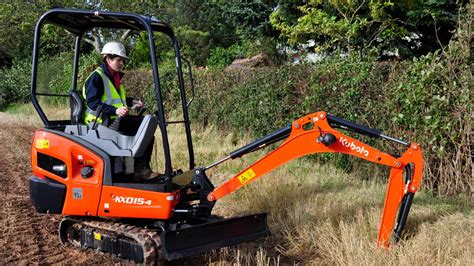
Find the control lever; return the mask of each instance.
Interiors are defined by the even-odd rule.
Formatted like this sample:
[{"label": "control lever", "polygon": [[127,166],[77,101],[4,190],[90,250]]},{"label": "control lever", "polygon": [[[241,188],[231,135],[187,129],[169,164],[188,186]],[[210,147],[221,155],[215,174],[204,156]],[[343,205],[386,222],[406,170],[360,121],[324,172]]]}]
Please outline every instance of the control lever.
[{"label": "control lever", "polygon": [[117,117],[119,118],[115,119],[109,127],[111,129],[117,131],[119,131],[121,121],[123,117]]},{"label": "control lever", "polygon": [[96,129],[97,120],[98,120],[102,113],[102,110],[104,106],[103,104],[99,104],[98,108],[97,106],[96,114],[97,112],[96,119],[95,118],[94,123],[92,127],[92,129]]}]

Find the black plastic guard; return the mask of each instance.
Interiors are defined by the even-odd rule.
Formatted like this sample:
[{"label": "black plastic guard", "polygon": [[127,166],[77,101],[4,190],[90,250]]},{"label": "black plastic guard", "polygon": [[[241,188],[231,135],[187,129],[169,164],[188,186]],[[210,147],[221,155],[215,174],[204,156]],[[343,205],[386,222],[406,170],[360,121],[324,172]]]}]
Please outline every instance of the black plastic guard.
[{"label": "black plastic guard", "polygon": [[193,255],[215,249],[254,240],[263,237],[270,235],[267,223],[267,213],[258,214],[206,223],[181,229],[170,231],[165,231],[161,233],[162,256],[167,260],[173,260]]},{"label": "black plastic guard", "polygon": [[32,204],[39,213],[43,213],[58,214],[62,213],[62,210],[65,198],[66,192],[66,187],[65,185],[54,180],[49,178],[43,179],[39,178],[35,176],[29,176],[29,193]]}]

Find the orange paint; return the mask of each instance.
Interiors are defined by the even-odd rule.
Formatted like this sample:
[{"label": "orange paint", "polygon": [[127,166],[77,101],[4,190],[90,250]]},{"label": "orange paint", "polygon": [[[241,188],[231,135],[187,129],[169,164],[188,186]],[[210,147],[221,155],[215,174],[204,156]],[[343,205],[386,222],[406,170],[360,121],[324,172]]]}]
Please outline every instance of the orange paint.
[{"label": "orange paint", "polygon": [[[68,139],[53,133],[42,130],[37,130],[32,143],[31,152],[31,158],[33,171],[33,175],[43,178],[47,177],[65,185],[66,187],[66,194],[62,211],[63,215],[94,216],[105,216],[135,218],[166,219],[170,218],[173,212],[174,207],[178,204],[179,196],[179,190],[171,193],[166,193],[103,185],[104,177],[104,163],[100,156],[77,143]],[[64,178],[39,167],[37,163],[37,156],[38,152],[49,155],[62,161],[66,164],[67,170],[67,177]],[[93,166],[94,171],[91,177],[87,178],[82,177],[80,171],[86,165]],[[48,140],[49,146],[43,145],[44,141],[40,141],[41,145],[36,145],[37,140]],[[116,199],[111,197],[111,194],[120,197]]]},{"label": "orange paint", "polygon": [[[369,146],[362,142],[352,138],[334,129],[329,125],[326,119],[327,116],[325,112],[317,112],[298,119],[292,123],[292,130],[287,140],[283,142],[280,146],[218,187],[208,196],[208,200],[212,201],[217,200],[254,181],[265,174],[289,161],[309,154],[330,152],[348,154],[379,164],[385,165],[391,167],[391,171],[378,239],[378,244],[383,246],[388,247],[400,201],[407,192],[416,192],[420,185],[421,181],[423,164],[420,146],[414,143],[400,158],[396,158],[388,154]],[[410,163],[414,163],[414,176],[407,191],[402,177],[404,167]],[[336,141],[328,147],[317,141],[321,133],[331,133],[336,137]],[[249,170],[250,168],[256,175],[246,182],[242,183],[238,178]],[[306,125],[311,122],[313,125]]]}]

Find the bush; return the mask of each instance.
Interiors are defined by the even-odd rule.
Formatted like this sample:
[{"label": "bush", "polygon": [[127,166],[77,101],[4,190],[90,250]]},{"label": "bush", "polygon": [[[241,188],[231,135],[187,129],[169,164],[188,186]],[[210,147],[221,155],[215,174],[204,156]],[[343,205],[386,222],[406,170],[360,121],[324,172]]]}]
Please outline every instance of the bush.
[{"label": "bush", "polygon": [[191,118],[199,119],[204,123],[216,124],[224,129],[228,129],[242,133],[251,132],[258,135],[265,134],[289,123],[289,119],[294,117],[299,110],[294,108],[295,100],[294,96],[300,89],[302,84],[308,83],[309,67],[286,66],[278,68],[240,69],[228,71],[214,70],[197,73],[196,99],[191,108]]},{"label": "bush", "polygon": [[209,56],[206,61],[206,66],[210,68],[215,69],[223,68],[231,64],[235,59],[239,59],[256,55],[262,53],[268,55],[271,61],[281,63],[284,57],[279,54],[277,50],[277,45],[275,41],[269,38],[261,38],[257,40],[249,40],[234,44],[227,48],[219,47],[214,48],[211,52]]},{"label": "bush", "polygon": [[[71,53],[63,53],[54,57],[48,58],[43,58],[39,60],[37,79],[37,92],[59,94],[67,94],[71,87],[71,83],[73,63],[73,57]],[[3,110],[7,105],[15,103],[25,103],[30,101],[31,68],[31,59],[26,59],[22,61],[14,62],[13,66],[9,69],[4,69],[0,70],[0,110]],[[78,90],[82,89],[83,82],[89,73],[88,70],[92,71],[98,64],[99,57],[95,54],[88,54],[81,56],[80,61],[78,84]],[[48,103],[53,104],[57,104],[61,99],[58,97],[48,97]]]},{"label": "bush", "polygon": [[247,49],[248,51],[247,42],[242,44],[234,44],[227,48],[219,47],[212,49],[209,56],[206,61],[206,66],[212,68],[223,68],[227,66],[232,63],[234,59],[246,57],[248,54]]},{"label": "bush", "polygon": [[[375,58],[355,56],[334,56],[327,58],[315,66],[285,66],[277,68],[267,68],[225,71],[214,70],[197,72],[198,96],[191,109],[191,117],[204,125],[213,124],[224,130],[230,130],[242,134],[250,133],[256,137],[260,137],[289,123],[299,116],[321,110],[358,123],[382,130],[386,134],[405,140],[419,143],[424,151],[425,174],[423,178],[425,186],[438,194],[450,195],[461,192],[472,193],[470,178],[472,171],[472,141],[469,133],[472,127],[472,101],[471,97],[472,74],[469,67],[470,58],[468,36],[461,28],[457,36],[443,52],[439,51],[408,61],[379,62]],[[393,150],[393,146],[385,140],[362,138],[366,142],[384,151]],[[358,167],[359,160],[336,155],[337,163]],[[371,174],[364,169],[364,176]]]},{"label": "bush", "polygon": [[18,103],[24,103],[28,101],[30,93],[29,94],[31,79],[31,60],[22,60],[22,61],[13,62],[13,66],[9,69],[0,69],[0,110],[4,110],[9,104]]},{"label": "bush", "polygon": [[[147,68],[125,71],[123,83],[127,93],[127,96],[143,100],[150,114],[157,110],[156,103],[156,96],[153,75],[151,68]],[[174,58],[172,61],[161,62],[159,69],[161,92],[162,99],[164,103],[165,112],[168,113],[176,109],[180,104],[180,100],[177,75]],[[186,73],[185,75],[185,82],[188,82]]]}]

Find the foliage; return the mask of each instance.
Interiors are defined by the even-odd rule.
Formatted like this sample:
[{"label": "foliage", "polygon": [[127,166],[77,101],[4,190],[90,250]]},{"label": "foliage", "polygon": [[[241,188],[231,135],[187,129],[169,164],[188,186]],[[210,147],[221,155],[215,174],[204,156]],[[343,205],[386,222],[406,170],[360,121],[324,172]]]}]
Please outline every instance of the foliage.
[{"label": "foliage", "polygon": [[232,63],[236,59],[240,59],[253,56],[262,53],[267,54],[272,62],[282,62],[284,58],[276,49],[276,43],[272,39],[268,38],[262,38],[258,40],[244,40],[238,43],[233,44],[227,48],[219,47],[214,48],[211,52],[209,56],[206,61],[206,66],[212,68],[223,68],[227,66]]},{"label": "foliage", "polygon": [[227,23],[231,25],[235,28],[235,32],[241,40],[250,39],[254,39],[257,37],[272,37],[277,36],[277,32],[273,30],[270,22],[268,18],[272,11],[279,1],[224,1],[220,4],[223,11],[223,15]]},{"label": "foliage", "polygon": [[172,21],[175,27],[183,48],[183,54],[188,57],[197,65],[203,65],[212,53],[217,54],[214,50],[221,51],[244,41],[276,36],[275,32],[270,26],[268,17],[277,1],[256,1],[252,2],[232,1],[208,1],[182,0],[176,2],[176,16]]},{"label": "foliage", "polygon": [[[152,72],[149,67],[132,70],[127,70],[122,81],[127,92],[127,96],[133,97],[144,101],[145,106],[148,110],[148,113],[152,113],[157,110],[156,101],[155,85]],[[161,88],[161,96],[164,103],[165,111],[168,113],[174,110],[180,105],[177,73],[174,58],[170,60],[163,60],[159,65],[160,84]]]},{"label": "foliage", "polygon": [[465,3],[448,0],[428,1],[357,1],[335,0],[326,1],[320,0],[313,0],[306,3],[292,3],[280,5],[270,16],[271,24],[281,33],[281,37],[293,45],[302,45],[314,41],[316,46],[310,48],[317,52],[329,52],[340,50],[344,52],[359,51],[368,51],[374,48],[378,50],[379,55],[390,53],[400,57],[408,57],[425,54],[447,45],[452,35],[450,31],[454,29],[457,23],[457,14],[459,9]]},{"label": "foliage", "polygon": [[209,51],[212,46],[211,37],[211,33],[209,32],[194,29],[189,26],[182,26],[176,28],[177,35],[180,41],[182,55],[186,58],[188,58],[198,65],[202,65],[203,63],[209,55]]},{"label": "foliage", "polygon": [[[71,87],[72,67],[72,54],[68,53],[63,53],[53,57],[48,57],[42,58],[39,62],[37,77],[37,92],[44,93],[63,94],[67,94]],[[12,103],[24,103],[30,101],[31,67],[31,62],[29,59],[16,62],[11,69],[0,69],[0,111]],[[98,65],[98,56],[95,54],[83,55],[80,59],[78,83],[78,89],[81,90],[83,81],[85,80],[85,76]],[[50,103],[56,103],[58,98],[52,97],[48,97]]]},{"label": "foliage", "polygon": [[[55,0],[39,0],[35,1],[17,1],[5,2],[0,5],[0,48],[0,60],[1,58],[0,67],[11,65],[12,61],[20,61],[24,58],[30,58],[31,52],[33,45],[34,30],[36,22],[43,13],[54,7],[87,8],[89,1],[83,3],[70,0],[63,1]],[[73,40],[67,32],[51,25],[46,25],[42,33],[42,51],[49,55],[54,55],[65,51],[73,44]]]},{"label": "foliage", "polygon": [[[155,17],[172,25],[182,45],[182,53],[197,65],[204,65],[206,61],[214,49],[227,49],[231,46],[247,41],[257,42],[282,36],[282,40],[296,46],[306,45],[310,40],[316,41],[316,51],[366,51],[378,50],[379,54],[390,53],[405,56],[426,54],[448,44],[455,26],[459,7],[465,5],[465,1],[455,2],[451,0],[421,1],[356,1],[334,0],[329,1],[315,0],[305,2],[289,0],[247,1],[166,0],[160,1],[54,1],[40,0],[38,1],[18,1],[1,5],[0,10],[0,66],[11,66],[12,61],[30,57],[33,40],[33,30],[36,21],[42,13],[53,7],[59,7],[128,12],[134,12]],[[65,51],[74,44],[70,35],[56,26],[47,26],[43,33],[42,49],[47,55],[52,56]],[[88,32],[85,39],[92,43],[93,33],[102,42],[113,37],[116,39],[121,37],[121,33],[109,34],[102,32]],[[135,38],[140,38],[137,32],[132,32],[131,37],[125,41],[129,48],[135,44]],[[139,57],[134,60],[137,66],[147,62],[148,58]],[[265,46],[260,46],[262,50],[277,46],[272,42],[263,42]],[[169,52],[169,48],[157,50],[165,54]],[[85,46],[85,52],[89,52],[93,47]]]},{"label": "foliage", "polygon": [[22,60],[14,63],[13,67],[9,69],[0,69],[0,110],[3,110],[8,104],[13,103],[23,103],[29,100],[29,88],[31,73],[31,62],[28,60]]},{"label": "foliage", "polygon": [[218,70],[211,70],[196,73],[197,77],[196,91],[198,92],[192,107],[192,117],[200,119],[205,124],[214,124],[218,121],[218,126],[225,129],[229,129],[238,132],[252,132],[258,135],[263,135],[287,123],[290,118],[294,117],[294,94],[302,89],[297,87],[308,77],[309,73],[307,68],[291,66],[286,66],[275,69],[270,68],[250,69],[239,69],[226,71]]},{"label": "foliage", "polygon": [[[299,116],[320,110],[324,110],[346,119],[381,130],[386,134],[405,140],[419,143],[424,150],[425,166],[424,184],[436,193],[449,195],[463,191],[471,194],[471,186],[469,178],[472,172],[472,140],[469,132],[472,127],[472,74],[469,67],[470,53],[470,16],[466,15],[461,21],[461,25],[454,39],[444,51],[439,51],[408,61],[379,62],[377,57],[361,56],[354,54],[328,57],[314,66],[284,66],[273,69],[261,69],[226,71],[207,71],[198,73],[198,97],[192,107],[192,117],[199,120],[204,125],[211,124],[243,134],[250,132],[256,137],[265,135],[285,125]],[[398,154],[401,149],[390,145],[385,141],[361,138],[366,142],[383,150],[391,150]],[[358,170],[361,166],[355,160],[346,158],[346,163],[352,164]],[[370,171],[364,168],[363,174],[366,179]]]},{"label": "foliage", "polygon": [[243,58],[250,55],[248,53],[249,46],[249,42],[245,42],[241,44],[234,44],[227,48],[219,47],[214,48],[211,52],[206,62],[206,66],[213,68],[223,68],[231,64],[234,59],[239,58]]}]

